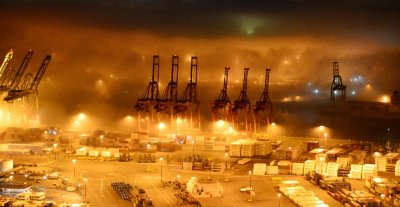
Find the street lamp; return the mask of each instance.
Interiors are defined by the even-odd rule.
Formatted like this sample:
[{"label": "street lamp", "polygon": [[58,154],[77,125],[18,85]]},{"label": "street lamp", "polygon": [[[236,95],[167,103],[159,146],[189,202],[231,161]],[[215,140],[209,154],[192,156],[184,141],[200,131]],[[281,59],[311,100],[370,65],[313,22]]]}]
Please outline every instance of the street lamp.
[{"label": "street lamp", "polygon": [[278,206],[280,207],[280,205],[281,193],[279,193],[277,194],[278,198]]},{"label": "street lamp", "polygon": [[252,171],[249,171],[249,185],[251,191],[252,189]]},{"label": "street lamp", "polygon": [[178,173],[177,178],[177,182],[180,183],[180,175]]},{"label": "street lamp", "polygon": [[54,160],[55,159],[56,161],[56,148],[58,144],[56,143],[53,144]]},{"label": "street lamp", "polygon": [[66,204],[65,195],[66,194],[62,194],[63,199],[63,203]]},{"label": "street lamp", "polygon": [[85,186],[85,190],[84,199],[86,203],[87,188],[87,184],[88,178],[84,178]]},{"label": "street lamp", "polygon": [[73,173],[75,179],[76,165],[76,159],[73,159],[72,161],[74,168],[74,175]]},{"label": "street lamp", "polygon": [[325,146],[328,151],[327,138],[327,133],[326,132],[324,133],[325,145]]},{"label": "street lamp", "polygon": [[161,183],[163,183],[163,176],[162,178],[163,174],[163,170],[162,165],[163,161],[163,157],[161,157],[160,160],[160,171]]}]

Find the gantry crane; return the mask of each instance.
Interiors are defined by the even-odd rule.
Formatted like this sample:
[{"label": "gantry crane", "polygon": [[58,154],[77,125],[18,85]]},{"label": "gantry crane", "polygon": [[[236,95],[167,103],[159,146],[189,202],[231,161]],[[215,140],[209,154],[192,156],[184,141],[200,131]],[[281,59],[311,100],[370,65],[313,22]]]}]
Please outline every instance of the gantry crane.
[{"label": "gantry crane", "polygon": [[336,91],[340,91],[340,100],[344,101],[346,97],[346,88],[347,86],[343,84],[342,79],[342,78],[339,73],[339,63],[336,61],[334,61],[333,64],[333,80],[331,86],[331,94],[330,101],[335,103]]},{"label": "gantry crane", "polygon": [[[32,81],[30,81],[20,85],[22,86],[18,88],[21,77],[19,77],[17,82],[13,82],[16,83],[13,88],[13,89],[9,90],[7,96],[3,99],[8,102],[12,102],[13,100],[21,98],[27,96],[31,94],[35,94],[35,98],[38,93],[38,88],[39,84],[42,79],[44,74],[46,71],[47,67],[51,60],[52,55],[47,55],[44,59],[41,65],[33,79],[28,79]],[[22,88],[23,85],[28,88]],[[19,75],[17,72],[16,76]],[[27,79],[24,80],[27,81]],[[31,75],[26,75],[29,76]]]},{"label": "gantry crane", "polygon": [[13,57],[13,53],[14,53],[12,49],[6,54],[6,55],[3,61],[3,62],[0,67],[0,76],[3,76],[4,72],[6,71],[9,64],[9,63]]},{"label": "gantry crane", "polygon": [[223,88],[219,96],[211,105],[212,114],[213,122],[217,121],[218,120],[222,120],[232,122],[232,113],[231,102],[228,95],[228,77],[230,68],[229,67],[225,67],[224,79]]},{"label": "gantry crane", "polygon": [[269,96],[269,81],[270,73],[271,69],[267,68],[266,71],[265,79],[264,84],[264,89],[259,100],[256,103],[254,107],[254,116],[255,132],[259,132],[263,129],[267,130],[267,127],[272,123],[273,117],[273,112],[272,103]]},{"label": "gantry crane", "polygon": [[[146,115],[150,115],[150,119],[149,121],[149,117],[147,117],[148,121],[152,123],[154,122],[154,111],[153,109],[155,105],[159,99],[159,75],[160,59],[158,55],[154,55],[153,58],[152,74],[152,78],[145,91],[142,95],[137,101],[135,105],[135,109],[139,112],[139,131],[141,131],[141,113],[144,112],[148,114]],[[147,126],[150,127],[150,125]]]},{"label": "gantry crane", "polygon": [[178,101],[174,108],[174,112],[177,114],[180,114],[186,117],[189,117],[190,121],[190,129],[192,129],[194,123],[199,124],[200,124],[200,115],[198,110],[199,106],[199,102],[197,99],[197,75],[198,67],[197,63],[198,61],[197,57],[193,56],[191,57],[190,78],[189,83],[188,83],[182,96]]},{"label": "gantry crane", "polygon": [[17,71],[13,74],[11,69],[5,71],[5,73],[1,80],[2,82],[0,86],[0,93],[3,92],[11,90],[19,90],[19,84],[22,77],[25,72],[28,65],[33,55],[33,51],[29,50],[25,56],[20,66]]},{"label": "gantry crane", "polygon": [[233,120],[233,124],[237,131],[243,131],[243,127],[242,127],[244,124],[244,129],[246,133],[250,132],[251,130],[251,122],[252,112],[251,107],[252,109],[251,103],[247,95],[247,84],[248,74],[249,68],[244,68],[243,87],[239,96],[234,102],[234,105],[232,109]]},{"label": "gantry crane", "polygon": [[170,114],[171,124],[171,130],[173,127],[174,123],[174,109],[178,99],[178,68],[179,58],[176,54],[172,57],[171,78],[171,79],[167,86],[167,87],[162,96],[157,102],[156,106],[155,104],[155,109],[158,113],[159,117],[163,114]]}]

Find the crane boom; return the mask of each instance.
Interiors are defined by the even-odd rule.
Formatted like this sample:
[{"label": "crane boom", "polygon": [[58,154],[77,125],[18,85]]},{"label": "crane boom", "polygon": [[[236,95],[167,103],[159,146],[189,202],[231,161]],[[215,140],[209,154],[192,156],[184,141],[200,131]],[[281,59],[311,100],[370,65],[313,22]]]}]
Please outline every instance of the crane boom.
[{"label": "crane boom", "polygon": [[33,80],[30,85],[29,90],[37,90],[39,84],[46,70],[48,65],[50,62],[52,56],[47,54],[41,65]]},{"label": "crane boom", "polygon": [[0,76],[2,76],[5,70],[6,70],[9,63],[13,57],[13,50],[11,49],[6,55],[4,60],[1,66],[0,67]]},{"label": "crane boom", "polygon": [[33,74],[31,73],[27,73],[29,74],[25,74],[21,87],[21,90],[27,90],[29,86],[29,85],[31,82],[33,78]]},{"label": "crane boom", "polygon": [[10,89],[17,89],[20,81],[26,69],[33,54],[33,51],[29,50],[22,62],[14,77],[10,86]]}]

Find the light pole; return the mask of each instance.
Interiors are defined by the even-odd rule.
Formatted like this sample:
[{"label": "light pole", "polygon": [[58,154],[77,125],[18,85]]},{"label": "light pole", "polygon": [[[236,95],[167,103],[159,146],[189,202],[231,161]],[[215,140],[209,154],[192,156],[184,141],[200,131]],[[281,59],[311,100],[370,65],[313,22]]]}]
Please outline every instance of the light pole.
[{"label": "light pole", "polygon": [[225,177],[224,181],[228,181],[227,166],[227,160],[228,154],[226,151],[225,156]]},{"label": "light pole", "polygon": [[192,149],[193,163],[195,159],[194,150],[195,141],[193,139],[191,143],[192,143]]},{"label": "light pole", "polygon": [[66,194],[62,194],[63,199],[63,203],[66,204],[65,195]]},{"label": "light pole", "polygon": [[252,171],[249,171],[249,185],[251,191],[252,189]]},{"label": "light pole", "polygon": [[150,144],[148,144],[146,145],[147,149],[147,154],[145,159],[147,163],[147,160],[151,159],[150,158],[149,148],[150,150]]},{"label": "light pole", "polygon": [[74,168],[74,173],[73,176],[74,174],[74,179],[75,179],[76,165],[76,159],[73,159],[72,161]]},{"label": "light pole", "polygon": [[278,198],[278,206],[280,207],[280,205],[281,193],[279,193],[277,194]]},{"label": "light pole", "polygon": [[161,183],[163,183],[163,170],[162,165],[163,167],[162,162],[163,164],[163,159],[161,156],[160,161],[160,171]]},{"label": "light pole", "polygon": [[272,143],[274,140],[274,126],[277,125],[273,122],[271,125],[271,129]]},{"label": "light pole", "polygon": [[327,137],[327,133],[325,131],[324,135],[325,143],[325,147],[327,151],[328,149]]},{"label": "light pole", "polygon": [[318,158],[320,159],[320,170],[321,168],[320,173],[321,177],[323,172],[322,165],[323,157]]},{"label": "light pole", "polygon": [[382,202],[382,206],[384,207],[385,205],[385,194],[381,194]]},{"label": "light pole", "polygon": [[86,203],[87,188],[87,184],[88,178],[84,178],[85,188],[85,190],[84,199]]},{"label": "light pole", "polygon": [[53,144],[54,160],[55,159],[56,161],[56,148],[58,144],[56,143]]},{"label": "light pole", "polygon": [[177,182],[180,183],[180,175],[178,173],[177,178]]},{"label": "light pole", "polygon": [[228,154],[226,151],[225,156],[225,173],[227,173],[227,158]]}]

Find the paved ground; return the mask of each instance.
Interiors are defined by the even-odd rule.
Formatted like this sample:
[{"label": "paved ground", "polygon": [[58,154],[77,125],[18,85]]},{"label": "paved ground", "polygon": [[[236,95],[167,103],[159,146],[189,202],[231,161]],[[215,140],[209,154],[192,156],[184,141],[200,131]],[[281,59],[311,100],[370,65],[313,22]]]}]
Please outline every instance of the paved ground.
[{"label": "paved ground", "polygon": [[[86,198],[96,207],[123,207],[134,206],[131,202],[123,200],[114,191],[111,186],[111,182],[127,182],[145,189],[156,205],[164,207],[176,207],[177,200],[171,187],[162,187],[160,183],[161,177],[161,163],[146,164],[136,162],[138,155],[136,155],[135,161],[125,162],[90,160],[77,160],[75,167],[70,158],[69,159],[62,155],[58,155],[56,160],[52,155],[46,156],[13,156],[14,162],[39,163],[52,167],[57,171],[61,172],[63,176],[73,176],[75,170],[76,178],[81,181],[82,185],[76,192],[68,192],[54,187],[55,180],[48,180],[39,184],[33,183],[38,189],[46,191],[48,196],[56,202],[82,202],[85,198],[85,187],[82,177],[88,178],[86,189]],[[163,180],[176,180],[178,174],[180,177],[180,181],[185,182],[192,177],[205,177],[209,176],[219,181],[224,189],[224,196],[219,198],[204,198],[200,199],[203,205],[207,207],[212,207],[216,206],[221,207],[250,207],[273,206],[295,206],[290,200],[283,195],[279,201],[276,190],[272,185],[271,176],[251,176],[252,186],[256,194],[252,202],[248,202],[249,194],[240,192],[240,187],[250,185],[250,178],[247,171],[251,170],[251,165],[243,166],[239,169],[234,171],[230,171],[229,181],[225,182],[225,175],[220,173],[216,173],[189,171],[178,170],[173,161],[193,154],[193,149],[195,154],[200,154],[204,157],[213,158],[223,161],[225,158],[225,152],[204,152],[200,146],[196,146],[186,145],[182,151],[171,153],[157,153],[155,157],[169,157],[173,164],[167,164],[165,160],[163,163]],[[307,181],[302,176],[280,175],[285,179],[296,179],[307,189],[313,191],[319,198],[332,207],[342,206],[343,205],[332,198],[323,190]],[[292,147],[302,143],[304,140],[294,139],[296,140],[283,140],[283,143],[290,141]],[[357,189],[364,189],[363,185],[361,181],[352,181],[353,185],[357,186]],[[339,143],[335,140],[331,140],[329,144]],[[284,144],[283,148],[290,145]],[[21,176],[19,179],[24,180]]]}]

